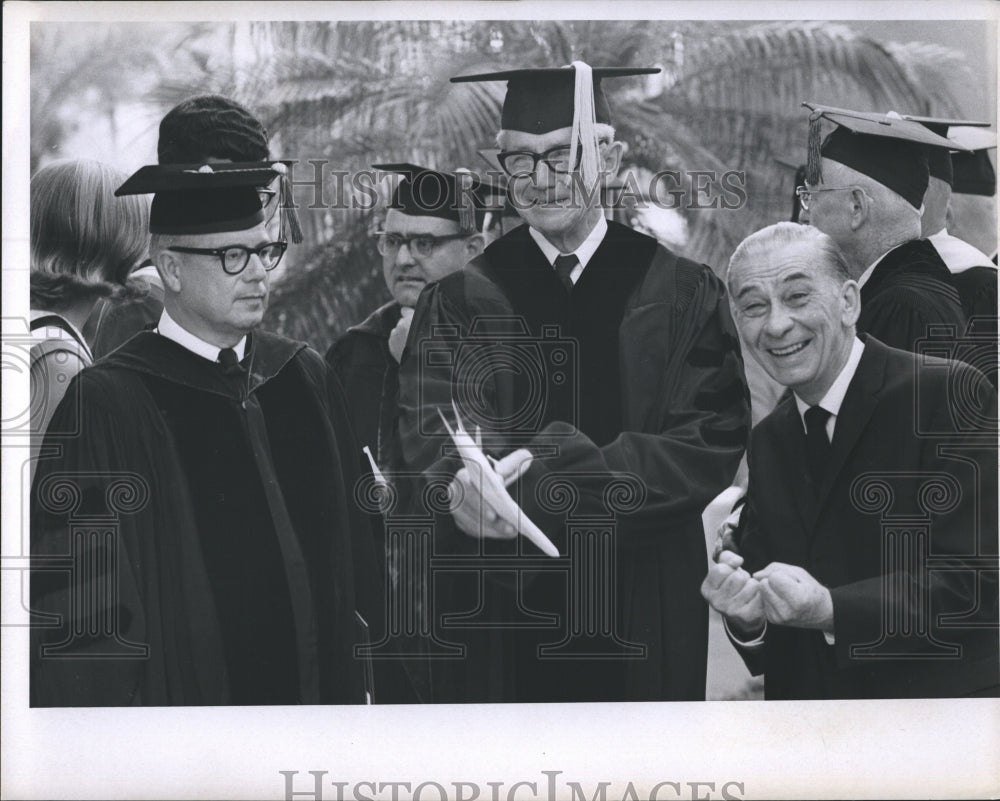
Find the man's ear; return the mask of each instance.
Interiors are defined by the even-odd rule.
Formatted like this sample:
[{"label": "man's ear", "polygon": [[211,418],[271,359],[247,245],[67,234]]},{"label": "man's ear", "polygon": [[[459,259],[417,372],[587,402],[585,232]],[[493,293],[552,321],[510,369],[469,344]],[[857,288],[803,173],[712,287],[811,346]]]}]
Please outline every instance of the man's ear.
[{"label": "man's ear", "polygon": [[871,204],[875,201],[863,190],[859,188],[850,190],[850,222],[851,230],[857,230],[866,222],[871,218]]},{"label": "man's ear", "polygon": [[165,289],[175,294],[181,291],[181,279],[182,265],[181,261],[176,254],[164,250],[159,252],[155,258],[154,263],[163,282]]},{"label": "man's ear", "polygon": [[483,252],[485,245],[485,237],[481,234],[477,233],[467,237],[464,241],[465,252],[468,259],[472,259]]},{"label": "man's ear", "polygon": [[860,289],[856,281],[852,280],[845,281],[841,288],[842,314],[842,322],[845,327],[854,326],[859,318],[861,306],[860,293]]},{"label": "man's ear", "polygon": [[614,141],[608,144],[602,144],[600,148],[603,158],[603,172],[609,177],[613,177],[617,176],[621,165],[624,154],[624,145],[622,142]]}]

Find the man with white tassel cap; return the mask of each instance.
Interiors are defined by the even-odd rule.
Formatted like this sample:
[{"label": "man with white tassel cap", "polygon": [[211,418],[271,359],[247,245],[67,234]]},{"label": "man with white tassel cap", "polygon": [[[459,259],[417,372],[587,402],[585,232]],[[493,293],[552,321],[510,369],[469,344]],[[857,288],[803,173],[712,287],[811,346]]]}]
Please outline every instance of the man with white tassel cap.
[{"label": "man with white tassel cap", "polygon": [[[603,69],[576,62],[567,67],[464,76],[452,81],[508,81],[496,156],[509,176],[509,200],[527,224],[501,237],[462,270],[426,287],[418,301],[400,371],[400,442],[408,468],[457,474],[452,486],[452,514],[435,527],[435,552],[478,556],[483,580],[469,582],[469,595],[447,594],[449,621],[478,626],[492,612],[490,644],[470,640],[466,659],[443,662],[435,683],[435,701],[592,701],[705,699],[708,611],[698,592],[707,559],[700,512],[731,481],[744,449],[750,418],[739,348],[723,285],[710,268],[678,257],[647,236],[604,218],[600,189],[619,169],[624,145],[616,141],[601,80],[654,73],[657,69]],[[532,526],[510,518],[508,504],[491,505],[495,480],[479,481],[458,461],[443,425],[457,414],[467,430],[481,429],[482,445],[522,511],[560,551],[554,560],[525,536]],[[600,576],[587,578],[574,556],[581,519],[604,519],[610,538],[593,540],[603,556],[588,563]],[[628,485],[636,497],[610,499],[610,488]],[[553,502],[558,487],[575,499],[570,509]],[[440,635],[455,637],[454,624]]]}]

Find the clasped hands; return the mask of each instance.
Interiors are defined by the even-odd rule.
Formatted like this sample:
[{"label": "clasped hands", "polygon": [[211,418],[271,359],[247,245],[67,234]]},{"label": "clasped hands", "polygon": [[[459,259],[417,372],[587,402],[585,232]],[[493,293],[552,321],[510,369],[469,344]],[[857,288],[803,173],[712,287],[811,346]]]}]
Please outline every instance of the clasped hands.
[{"label": "clasped hands", "polygon": [[[458,471],[449,488],[450,510],[458,528],[469,536],[492,539],[512,539],[517,536],[517,528],[509,521],[504,520],[483,494],[485,482],[468,467],[463,467]],[[527,471],[533,459],[531,452],[526,449],[518,449],[494,463],[494,470],[503,478],[504,486],[508,487]]]},{"label": "clasped hands", "polygon": [[701,593],[709,604],[727,618],[736,635],[748,639],[759,635],[766,621],[785,626],[820,630],[833,635],[833,607],[831,593],[807,571],[799,566],[776,562],[771,563],[751,575],[743,567],[743,557],[729,550],[722,550],[711,567],[701,586]]}]

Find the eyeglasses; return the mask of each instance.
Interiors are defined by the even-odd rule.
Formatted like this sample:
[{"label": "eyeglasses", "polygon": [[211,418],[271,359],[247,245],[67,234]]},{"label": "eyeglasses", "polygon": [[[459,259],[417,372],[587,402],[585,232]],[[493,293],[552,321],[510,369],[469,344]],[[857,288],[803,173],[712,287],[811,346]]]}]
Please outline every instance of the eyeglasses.
[{"label": "eyeglasses", "polygon": [[438,245],[444,242],[469,237],[470,233],[462,233],[447,235],[416,234],[408,236],[382,231],[377,231],[372,234],[377,238],[377,250],[382,255],[394,255],[405,243],[411,252],[423,257],[427,257],[433,254]]},{"label": "eyeglasses", "polygon": [[582,145],[578,145],[575,161],[571,156],[571,147],[566,145],[559,145],[541,153],[530,151],[501,151],[497,154],[497,158],[504,170],[511,176],[529,175],[535,172],[539,161],[544,161],[548,168],[557,174],[567,174],[579,165],[582,155]]},{"label": "eyeglasses", "polygon": [[277,241],[264,244],[256,248],[251,248],[240,245],[232,245],[219,248],[198,248],[175,246],[167,247],[170,251],[200,255],[213,255],[218,257],[225,273],[231,275],[237,275],[243,272],[249,262],[251,254],[257,256],[265,270],[269,271],[274,269],[280,261],[287,247],[287,242]]},{"label": "eyeglasses", "polygon": [[797,186],[795,192],[803,210],[808,210],[814,194],[833,191],[857,190],[865,194],[870,200],[874,200],[862,187],[855,185],[841,187],[821,187],[813,188],[805,186]]}]

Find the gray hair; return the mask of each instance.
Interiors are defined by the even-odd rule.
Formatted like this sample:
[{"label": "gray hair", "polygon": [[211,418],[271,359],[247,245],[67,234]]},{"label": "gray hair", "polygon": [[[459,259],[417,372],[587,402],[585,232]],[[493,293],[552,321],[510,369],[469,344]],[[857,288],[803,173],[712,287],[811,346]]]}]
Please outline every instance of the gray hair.
[{"label": "gray hair", "polygon": [[828,276],[839,283],[849,280],[851,276],[847,261],[841,250],[831,238],[814,227],[791,222],[780,222],[766,227],[748,236],[738,245],[729,262],[727,274],[727,283],[731,292],[731,277],[735,268],[740,265],[759,259],[767,259],[776,248],[796,244],[813,245],[821,256],[818,263],[826,269]]}]

